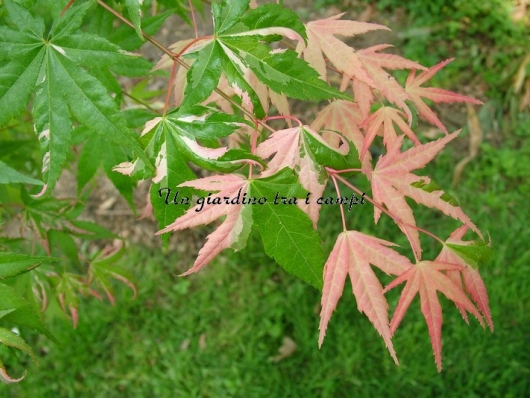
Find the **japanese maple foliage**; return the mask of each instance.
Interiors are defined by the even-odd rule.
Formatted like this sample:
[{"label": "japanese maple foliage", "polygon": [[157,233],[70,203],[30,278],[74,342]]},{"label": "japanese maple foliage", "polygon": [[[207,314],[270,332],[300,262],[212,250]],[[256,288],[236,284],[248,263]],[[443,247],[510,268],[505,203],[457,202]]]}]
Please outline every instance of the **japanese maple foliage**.
[{"label": "japanese maple foliage", "polygon": [[[286,212],[300,219],[299,231],[280,243],[275,235],[271,243],[264,227],[253,214],[259,207],[251,204],[211,204],[201,210],[196,206],[158,233],[163,233],[208,223],[221,216],[226,217],[215,232],[209,235],[194,265],[185,275],[201,269],[224,248],[240,249],[253,225],[260,231],[265,246],[283,247],[286,252],[309,252],[300,236],[315,232],[308,229],[307,217],[311,220],[313,228],[317,228],[321,204],[314,199],[322,196],[330,177],[335,182],[338,197],[342,198],[337,183],[341,182],[360,194],[357,188],[340,174],[364,176],[371,182],[372,192],[367,198],[374,206],[374,219],[376,223],[383,212],[393,219],[409,240],[417,264],[392,249],[392,243],[349,229],[342,209],[344,232],[340,234],[323,268],[323,278],[314,279],[314,268],[306,274],[294,258],[271,254],[283,268],[318,287],[323,286],[319,346],[323,341],[326,329],[349,274],[359,311],[365,313],[383,339],[393,358],[397,361],[391,338],[415,294],[419,292],[422,310],[428,326],[437,365],[441,370],[441,309],[437,297],[438,290],[455,302],[464,315],[469,311],[482,322],[482,315],[491,323],[485,290],[478,273],[472,273],[464,258],[450,246],[445,246],[440,258],[433,261],[423,260],[419,233],[424,231],[416,225],[414,213],[405,198],[411,198],[421,205],[434,208],[470,227],[482,240],[482,234],[456,202],[427,176],[418,176],[412,172],[426,166],[459,132],[449,133],[424,101],[481,103],[475,99],[447,91],[422,85],[451,60],[429,68],[396,55],[382,52],[390,45],[378,45],[357,51],[335,36],[349,37],[388,27],[340,19],[343,14],[301,26],[298,22],[286,23],[294,15],[271,4],[250,10],[238,3],[238,11],[230,7],[231,1],[213,5],[214,35],[195,39],[195,43],[206,40],[213,48],[190,46],[176,56],[164,56],[158,67],[180,63],[182,54],[194,60],[185,82],[179,77],[177,106],[187,108],[186,100],[193,91],[193,105],[208,97],[207,102],[226,111],[226,96],[209,96],[215,87],[239,98],[238,113],[254,125],[235,132],[239,138],[230,142],[247,151],[246,160],[251,161],[251,155],[260,157],[263,165],[246,167],[247,178],[234,174],[214,176],[180,184],[179,187],[192,187],[214,193],[219,197],[229,198],[237,192],[246,194],[254,181],[273,177],[290,168],[303,189],[287,206],[272,208],[272,214]],[[308,127],[290,115],[287,106],[279,107],[289,127],[274,131],[267,123],[272,117],[263,117],[262,112],[270,112],[274,91],[276,104],[285,102],[286,97],[316,100],[326,98],[331,100]],[[432,142],[422,143],[411,127],[413,107],[426,121],[438,126],[447,136]],[[388,317],[388,305],[383,292],[405,281],[406,285],[392,321]],[[279,41],[281,36],[296,40],[298,56],[288,47],[265,50],[265,39]],[[379,134],[387,152],[373,164],[369,150]],[[341,74],[341,91],[324,88],[321,81],[328,81],[330,72]],[[397,277],[387,288],[383,288],[371,266]],[[388,71],[408,68],[411,72],[404,87]],[[211,86],[194,77],[200,71],[210,73],[217,71]],[[405,139],[412,141],[414,148],[402,150]],[[267,224],[280,231],[283,227],[280,222]],[[458,280],[460,271],[464,276],[464,290]],[[352,81],[353,96],[345,92]],[[310,66],[316,70],[321,80],[316,80]],[[290,128],[293,119],[301,124]],[[289,88],[298,86],[295,94]],[[175,49],[184,47],[175,43]],[[370,111],[377,103],[378,109]]]},{"label": "japanese maple foliage", "polygon": [[[167,16],[142,18],[143,2],[70,1],[61,11],[52,0],[42,0],[54,19],[48,30],[42,16],[12,0],[6,0],[0,8],[9,24],[0,27],[0,54],[10,61],[0,68],[0,105],[8,111],[0,115],[0,128],[21,110],[33,96],[35,131],[41,146],[43,184],[32,179],[24,182],[42,185],[31,200],[49,196],[57,182],[73,142],[83,143],[79,156],[78,191],[82,190],[100,166],[131,204],[134,182],[149,179],[151,187],[145,213],[154,212],[163,240],[167,242],[170,233],[218,221],[219,225],[207,238],[193,265],[182,276],[202,270],[225,249],[243,250],[253,229],[261,236],[266,253],[290,273],[322,290],[319,343],[320,347],[348,278],[359,310],[367,316],[398,364],[392,338],[416,294],[427,324],[437,367],[441,371],[442,313],[438,291],[454,302],[466,321],[468,312],[494,330],[486,289],[477,267],[486,261],[489,247],[479,230],[454,199],[427,176],[414,174],[433,160],[448,143],[457,138],[459,131],[449,133],[432,108],[432,103],[459,102],[481,104],[475,99],[425,84],[451,60],[429,67],[385,51],[391,46],[383,43],[362,49],[354,48],[338,37],[351,37],[389,28],[381,25],[349,20],[342,14],[304,24],[295,12],[277,4],[257,4],[248,0],[224,0],[211,2],[213,29],[208,35],[189,38],[175,37],[176,43],[166,48],[146,33],[153,34]],[[123,281],[137,293],[128,273],[110,265],[121,250],[94,257],[86,276],[65,272],[48,274],[60,279],[56,293],[64,310],[77,322],[77,293],[98,294],[89,286],[95,281],[112,303],[114,299],[109,277]],[[139,100],[142,109],[121,109],[124,96],[115,75],[139,76],[152,66],[133,52],[144,38],[164,52],[154,70],[168,70],[169,78],[163,109]],[[349,216],[352,205],[363,205],[360,211],[374,211],[375,225],[383,214],[393,220],[409,241],[413,260],[398,252],[391,241],[356,230],[355,219]],[[441,212],[463,224],[445,241],[419,226],[408,199]],[[132,38],[107,28],[107,38],[83,31],[83,21],[93,5],[128,24]],[[325,253],[321,243],[333,238],[319,233],[321,207],[325,198],[335,205],[343,226],[330,253]],[[293,101],[325,101],[317,114],[303,121],[289,111]],[[430,142],[412,126],[416,114],[442,131],[443,137]],[[438,241],[442,248],[437,259],[423,259],[420,233]],[[177,14],[197,24],[191,1],[178,1]],[[404,283],[397,307],[392,312],[384,293]],[[51,239],[37,219],[39,240],[49,253]],[[174,189],[187,201],[170,203],[163,193]],[[373,267],[396,278],[384,288]],[[404,85],[391,74],[396,69],[410,72]],[[383,154],[373,160],[370,150],[381,142]],[[362,192],[357,185],[363,178],[369,182],[372,192]],[[322,197],[328,184],[336,190],[336,198]],[[478,237],[474,240],[462,240],[468,228]],[[8,376],[0,362],[0,374],[9,381],[18,381]],[[128,124],[141,128],[138,135],[133,134]],[[123,5],[130,21],[116,10]],[[9,170],[12,182],[21,179]],[[88,27],[96,33],[99,21]]]}]

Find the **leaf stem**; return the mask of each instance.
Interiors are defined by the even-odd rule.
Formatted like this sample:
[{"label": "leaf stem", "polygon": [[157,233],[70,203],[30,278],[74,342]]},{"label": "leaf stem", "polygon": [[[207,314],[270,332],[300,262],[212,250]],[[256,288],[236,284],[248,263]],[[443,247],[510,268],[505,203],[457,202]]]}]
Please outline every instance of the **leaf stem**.
[{"label": "leaf stem", "polygon": [[302,126],[303,124],[299,119],[293,116],[287,115],[278,115],[274,116],[269,116],[262,119],[260,120],[264,122],[271,120],[275,120],[286,119],[295,120],[298,124],[299,122],[299,126]]},{"label": "leaf stem", "polygon": [[69,9],[74,2],[76,0],[70,0],[67,4],[63,9],[60,14],[59,17],[62,17],[65,12]]},{"label": "leaf stem", "polygon": [[[254,128],[251,132],[251,153],[254,155],[256,151],[258,135],[258,121],[254,119]],[[249,169],[248,180],[252,179],[253,171],[252,166],[253,165],[249,164]]]},{"label": "leaf stem", "polygon": [[363,170],[364,169],[352,168],[350,169],[336,170],[335,169],[334,174],[338,174],[350,172],[362,172]]},{"label": "leaf stem", "polygon": [[165,118],[169,104],[170,97],[172,90],[174,79],[175,77],[178,64],[177,59],[174,59],[172,69],[168,86],[166,96],[163,112],[163,115]]},{"label": "leaf stem", "polygon": [[124,91],[121,92],[127,97],[140,104],[144,106],[148,109],[156,113],[160,113],[160,111],[154,108],[148,103],[138,98],[137,98],[130,94]]},{"label": "leaf stem", "polygon": [[[340,209],[342,221],[343,229],[344,232],[348,231],[347,230],[345,219],[344,209],[342,203],[339,207]],[[331,177],[337,193],[337,198],[342,197],[341,193],[340,195],[340,190],[334,174],[330,174]]]},{"label": "leaf stem", "polygon": [[[396,224],[406,226],[417,230],[431,237],[436,240],[441,244],[444,245],[444,241],[432,233],[422,228],[405,222],[391,213],[381,205],[377,203],[371,198],[366,195],[363,197],[376,207],[393,219]],[[334,176],[355,192],[362,196],[363,192],[342,177],[338,175],[336,171],[330,168],[326,167],[326,171],[331,175],[329,176]],[[413,250],[415,257],[417,256],[414,250]]]},{"label": "leaf stem", "polygon": [[194,10],[191,0],[188,0],[188,3],[190,8],[193,24],[195,35],[196,38],[198,38],[197,24],[196,21]]}]

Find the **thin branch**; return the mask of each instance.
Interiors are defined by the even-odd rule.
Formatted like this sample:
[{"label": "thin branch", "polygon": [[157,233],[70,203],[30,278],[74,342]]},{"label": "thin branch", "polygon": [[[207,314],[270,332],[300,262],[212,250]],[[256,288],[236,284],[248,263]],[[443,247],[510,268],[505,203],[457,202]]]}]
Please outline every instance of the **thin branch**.
[{"label": "thin branch", "polygon": [[130,94],[124,91],[122,91],[123,95],[144,106],[148,109],[156,113],[160,113],[160,111],[154,108],[148,103],[138,98],[137,98]]},{"label": "thin branch", "polygon": [[[348,231],[347,230],[343,205],[342,202],[340,206],[339,206],[341,214],[343,229],[344,232]],[[339,187],[334,174],[330,174],[331,177],[337,193],[337,198],[338,198],[342,197]]]},{"label": "thin branch", "polygon": [[303,126],[303,123],[297,118],[293,116],[289,115],[279,115],[275,116],[270,116],[266,117],[263,119],[260,120],[264,122],[271,120],[289,119],[294,120],[298,123],[299,123],[299,126]]},{"label": "thin branch", "polygon": [[188,0],[189,5],[191,13],[193,24],[195,35],[196,38],[198,38],[197,24],[196,21],[194,10],[191,0]]},{"label": "thin branch", "polygon": [[[228,95],[221,90],[217,88],[214,91],[237,108],[253,121],[256,119],[254,115],[235,101]],[[98,4],[124,23],[134,29],[134,24],[126,18],[105,3],[101,0],[98,0]],[[173,59],[175,59],[175,54],[151,36],[146,34],[142,29],[142,34],[144,38],[150,42],[163,52]],[[190,66],[180,58],[176,58],[176,62],[177,62],[186,69],[189,70]],[[268,127],[264,122],[258,121],[259,124]]]},{"label": "thin branch", "polygon": [[62,17],[65,12],[69,9],[74,2],[76,0],[70,0],[67,4],[63,9],[60,14],[59,17]]},{"label": "thin branch", "polygon": [[163,115],[165,118],[169,104],[169,103],[173,85],[174,79],[175,77],[178,64],[177,59],[174,59],[171,73],[167,91],[166,98],[163,111]]},{"label": "thin branch", "polygon": [[[444,245],[444,241],[443,241],[438,237],[430,232],[424,229],[414,225],[405,222],[396,216],[391,213],[381,205],[377,203],[371,198],[366,195],[363,197],[376,207],[393,219],[396,224],[406,226],[417,230],[431,237],[436,240],[441,244]],[[336,171],[330,168],[326,167],[326,171],[331,175],[335,175],[337,179],[344,183],[347,186],[355,192],[362,196],[363,192],[342,177],[337,174]]]}]

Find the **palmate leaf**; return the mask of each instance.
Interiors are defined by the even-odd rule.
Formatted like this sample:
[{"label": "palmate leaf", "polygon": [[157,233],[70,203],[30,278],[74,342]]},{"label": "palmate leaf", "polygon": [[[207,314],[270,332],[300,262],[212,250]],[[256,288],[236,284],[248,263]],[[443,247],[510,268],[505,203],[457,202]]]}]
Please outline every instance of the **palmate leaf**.
[{"label": "palmate leaf", "polygon": [[332,147],[327,143],[315,132],[306,125],[293,128],[279,130],[274,133],[257,147],[256,153],[264,159],[272,157],[268,164],[268,169],[261,173],[263,177],[270,176],[282,169],[288,167],[298,172],[300,184],[311,194],[313,199],[307,203],[300,203],[300,207],[308,214],[316,228],[319,215],[320,206],[317,201],[324,191],[327,180],[327,175],[323,167],[329,167],[339,170],[358,167],[360,166],[355,146],[345,138],[339,135],[343,145],[336,148]]},{"label": "palmate leaf", "polygon": [[336,98],[341,99],[351,99],[349,96],[328,85],[320,79],[318,73],[309,66],[306,61],[300,59],[295,51],[289,50],[274,52],[270,47],[260,43],[258,37],[223,36],[219,40],[226,51],[230,52],[229,56],[236,56],[253,71],[261,82],[269,86],[273,91],[284,94],[292,98],[304,100],[319,100]]},{"label": "palmate leaf", "polygon": [[[225,147],[213,148],[203,146],[197,141],[206,140],[210,143],[230,135],[241,126],[247,123],[244,119],[231,115],[221,113],[212,108],[197,106],[185,108],[180,108],[170,113],[164,118],[159,117],[147,122],[140,138],[140,143],[144,146],[144,150],[149,158],[156,166],[156,172],[150,192],[150,201],[157,219],[161,228],[166,226],[183,214],[190,207],[188,201],[180,202],[184,198],[191,198],[191,189],[181,186],[183,182],[195,179],[195,175],[188,166],[189,160],[202,168],[214,171],[232,172],[242,167],[247,163],[258,164],[262,161],[257,157],[239,149],[229,149]],[[121,164],[116,170],[124,174],[137,174],[136,161]],[[167,236],[162,238],[167,242]]]},{"label": "palmate leaf", "polygon": [[[188,187],[179,189],[176,187],[185,181],[194,179],[195,175],[188,166],[186,159],[181,153],[177,144],[177,139],[174,135],[175,132],[168,123],[160,122],[153,129],[153,133],[149,132],[152,137],[147,148],[152,151],[156,158],[157,173],[150,190],[150,201],[160,228],[164,227],[183,214],[190,206],[175,200],[175,196],[186,197],[191,197],[191,191]],[[166,245],[170,236],[165,235],[162,238]],[[176,194],[178,189],[179,195]],[[166,204],[166,197],[168,200]]]},{"label": "palmate leaf", "polygon": [[[331,146],[336,147],[340,145],[340,137],[341,135],[352,142],[359,154],[364,144],[365,138],[359,127],[363,120],[359,104],[350,101],[340,100],[332,101],[332,102],[320,111],[311,125],[311,127],[316,131],[323,129],[322,136]],[[370,152],[368,152],[362,159],[362,164],[363,168],[368,170],[372,168]]]},{"label": "palmate leaf", "polygon": [[226,0],[219,3],[213,2],[212,9],[214,24],[214,36],[203,39],[198,47],[184,51],[183,56],[196,59],[187,74],[187,83],[184,106],[197,104],[208,98],[219,82],[222,71],[236,93],[246,101],[250,102],[257,117],[262,117],[269,104],[261,104],[256,88],[249,84],[254,75],[274,92],[294,98],[308,100],[316,100],[336,98],[350,99],[349,96],[330,86],[319,78],[318,73],[313,69],[292,50],[288,49],[275,50],[263,43],[264,39],[280,40],[282,36],[303,43],[306,39],[305,29],[296,14],[275,4],[263,5],[253,10],[248,10],[249,1]]},{"label": "palmate leaf", "polygon": [[65,272],[60,275],[54,275],[54,277],[58,279],[58,281],[55,287],[55,294],[65,315],[72,320],[72,323],[74,330],[77,326],[79,317],[78,315],[79,299],[78,295],[79,293],[84,295],[91,294],[91,291],[88,286],[84,277],[70,273]]},{"label": "palmate leaf", "polygon": [[[406,196],[425,206],[438,209],[447,215],[460,221],[481,236],[480,231],[454,200],[442,190],[436,187],[428,177],[414,175],[411,171],[424,167],[444,146],[458,135],[459,130],[438,140],[412,148],[404,152],[400,152],[401,145],[404,136],[399,136],[391,146],[386,154],[380,157],[374,169],[371,173],[371,182],[374,200],[380,204],[384,204],[391,213],[398,215],[403,223],[399,224],[400,229],[406,234],[412,247],[418,258],[421,258],[421,248],[418,231],[415,227],[415,219],[411,208],[405,199]],[[376,223],[381,215],[381,210],[377,206],[374,210],[374,219]]]},{"label": "palmate leaf", "polygon": [[115,302],[114,291],[112,285],[109,279],[110,278],[118,280],[127,285],[133,291],[133,298],[136,298],[137,294],[136,282],[134,276],[127,270],[113,264],[121,258],[125,251],[125,245],[121,244],[117,248],[113,248],[104,250],[95,257],[91,262],[88,273],[88,284],[90,285],[94,282],[105,291],[105,293],[113,306]]},{"label": "palmate leaf", "polygon": [[302,52],[305,58],[319,73],[323,80],[327,80],[326,62],[324,57],[324,53],[336,69],[352,78],[354,76],[369,83],[372,83],[354,50],[333,35],[339,35],[349,37],[380,29],[390,30],[382,25],[344,20],[338,19],[345,14],[339,14],[323,20],[312,21],[307,24],[307,31],[309,39],[309,45],[305,48],[298,47],[297,51]]},{"label": "palmate leaf", "polygon": [[376,266],[387,274],[398,275],[405,271],[412,265],[409,260],[389,247],[395,244],[355,231],[345,231],[340,234],[324,268],[324,284],[321,301],[322,305],[320,327],[319,348],[322,344],[328,323],[342,294],[346,278],[349,275],[359,311],[365,313],[384,340],[387,347],[397,365],[398,361],[391,340],[392,334],[389,327],[388,314],[388,304],[383,294],[383,288],[370,265]]},{"label": "palmate leaf", "polygon": [[64,16],[64,20],[57,19],[49,34],[44,36],[44,22],[40,17],[31,15],[28,11],[13,1],[6,1],[5,5],[9,18],[18,31],[5,26],[0,29],[1,55],[9,59],[9,63],[0,69],[0,105],[9,111],[0,115],[0,125],[4,125],[13,116],[19,113],[28,102],[32,91],[36,91],[34,105],[35,127],[41,146],[43,158],[42,172],[45,185],[41,193],[50,192],[58,179],[70,148],[72,136],[72,115],[80,122],[102,136],[106,140],[136,153],[146,165],[147,170],[152,167],[133,134],[129,129],[122,115],[102,84],[81,66],[98,67],[107,67],[132,60],[132,56],[119,51],[117,47],[101,38],[95,38],[84,33],[75,33],[89,7],[86,3],[71,7]]},{"label": "palmate leaf", "polygon": [[448,298],[453,301],[461,308],[471,313],[483,324],[481,315],[458,284],[442,271],[449,272],[457,271],[461,269],[460,265],[437,261],[421,261],[405,270],[385,288],[385,292],[406,281],[406,285],[403,289],[396,309],[390,323],[390,330],[394,334],[414,297],[419,293],[421,305],[421,310],[427,324],[438,372],[442,370],[442,325],[443,321],[442,310],[438,297],[437,292],[441,292]]},{"label": "palmate leaf", "polygon": [[[174,147],[177,151],[171,152],[171,156],[179,157],[181,162],[191,161],[199,166],[208,170],[230,172],[241,168],[247,160],[252,163],[258,163],[259,158],[244,151],[236,149],[229,149],[225,147],[212,148],[203,146],[198,142],[204,139],[211,143],[232,133],[241,126],[247,124],[245,120],[233,115],[223,114],[211,108],[197,106],[192,108],[185,109],[181,108],[169,114],[165,118],[158,117],[148,122],[141,135],[140,141],[145,148],[145,152],[150,159],[156,163],[157,170],[154,182],[160,182],[167,174],[166,167],[167,163],[168,149],[163,147],[166,142],[166,138],[169,133],[174,140]],[[186,173],[185,168],[182,173]]]},{"label": "palmate leaf", "polygon": [[416,70],[411,70],[406,82],[406,91],[415,105],[420,115],[426,120],[439,128],[447,134],[448,132],[446,128],[432,110],[427,106],[423,100],[425,98],[437,103],[465,102],[475,104],[483,104],[483,102],[476,99],[442,89],[431,87],[426,88],[420,86],[433,77],[436,73],[454,59],[448,59],[428,69],[423,71],[416,77]]},{"label": "palmate leaf", "polygon": [[383,142],[388,149],[396,140],[398,136],[398,133],[395,128],[394,124],[398,126],[401,131],[417,146],[420,145],[420,142],[412,130],[403,119],[402,116],[403,112],[389,106],[383,106],[370,115],[360,126],[365,128],[366,135],[360,154],[361,158],[364,158],[368,151],[375,137],[382,128],[383,138]]}]

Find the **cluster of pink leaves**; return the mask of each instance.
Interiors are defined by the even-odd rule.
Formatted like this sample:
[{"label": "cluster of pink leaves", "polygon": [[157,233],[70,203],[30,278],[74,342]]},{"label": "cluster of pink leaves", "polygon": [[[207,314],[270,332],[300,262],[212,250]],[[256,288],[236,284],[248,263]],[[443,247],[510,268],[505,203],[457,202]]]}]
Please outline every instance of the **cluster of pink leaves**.
[{"label": "cluster of pink leaves", "polygon": [[[341,91],[352,90],[354,101],[334,100],[322,109],[310,125],[291,127],[274,132],[264,141],[255,146],[256,134],[248,129],[237,132],[251,136],[253,153],[268,161],[268,167],[258,178],[269,176],[286,167],[296,170],[302,186],[316,197],[321,196],[329,178],[340,181],[355,190],[354,186],[339,175],[345,170],[332,170],[315,163],[304,148],[303,133],[311,135],[339,152],[348,152],[346,140],[354,144],[359,154],[362,166],[359,170],[371,183],[372,190],[370,202],[374,204],[374,222],[378,222],[382,212],[390,216],[408,238],[414,254],[415,264],[392,248],[393,243],[346,228],[338,237],[325,265],[319,343],[322,344],[328,324],[342,294],[348,274],[359,311],[365,313],[383,339],[394,360],[398,362],[392,342],[392,337],[414,297],[419,293],[421,309],[427,323],[437,366],[441,370],[441,340],[442,312],[437,293],[441,292],[456,304],[467,322],[467,311],[494,330],[486,290],[478,271],[445,245],[434,262],[423,260],[418,227],[406,196],[423,205],[436,209],[463,223],[446,242],[465,246],[472,244],[461,240],[468,227],[482,238],[482,234],[460,208],[442,198],[443,190],[426,191],[421,187],[431,182],[429,178],[411,173],[429,163],[459,132],[450,134],[432,110],[424,101],[482,103],[472,98],[441,89],[422,86],[452,60],[447,60],[429,68],[399,56],[381,52],[390,45],[377,45],[366,49],[356,50],[335,36],[349,37],[375,30],[389,29],[381,25],[339,19],[343,14],[326,19],[307,23],[307,45],[300,39],[296,50],[327,82],[329,69],[342,76]],[[222,224],[209,236],[194,265],[185,275],[202,269],[223,249],[234,247],[244,226],[243,206],[211,205],[197,213],[196,206],[158,233],[181,230],[212,222],[219,217],[226,216]],[[230,196],[241,189],[244,193],[249,182],[242,175],[213,176],[187,182],[181,185]],[[288,100],[261,84],[251,70],[247,69],[247,78],[262,100],[264,109],[268,110],[271,103],[285,116],[289,116]],[[445,137],[423,145],[411,128],[413,109],[425,120],[445,132]],[[393,317],[389,320],[389,307],[384,295],[386,291],[406,282]],[[235,94],[241,97],[243,106],[252,113],[252,106],[246,93],[222,79],[219,88],[230,95]],[[178,106],[183,97],[186,71],[181,67],[175,78],[175,98]],[[373,164],[369,150],[376,136],[381,136],[386,152]],[[385,289],[381,284],[371,266],[397,277]],[[320,209],[318,204],[300,206],[308,214],[316,228]],[[411,70],[403,87],[388,71],[400,69]],[[216,101],[222,110],[233,112],[226,99],[215,93],[206,102]],[[402,150],[403,142],[407,137],[414,145],[411,149]],[[175,43],[174,50],[179,53],[189,42]],[[160,68],[171,65],[169,58],[165,56],[159,64]],[[200,41],[186,50],[193,51],[206,44]],[[369,111],[375,102],[383,104],[376,112]],[[266,34],[279,33],[285,35],[285,27],[278,33],[271,28]],[[204,154],[214,158],[215,152]],[[236,143],[240,140],[235,137],[230,143]]]}]

